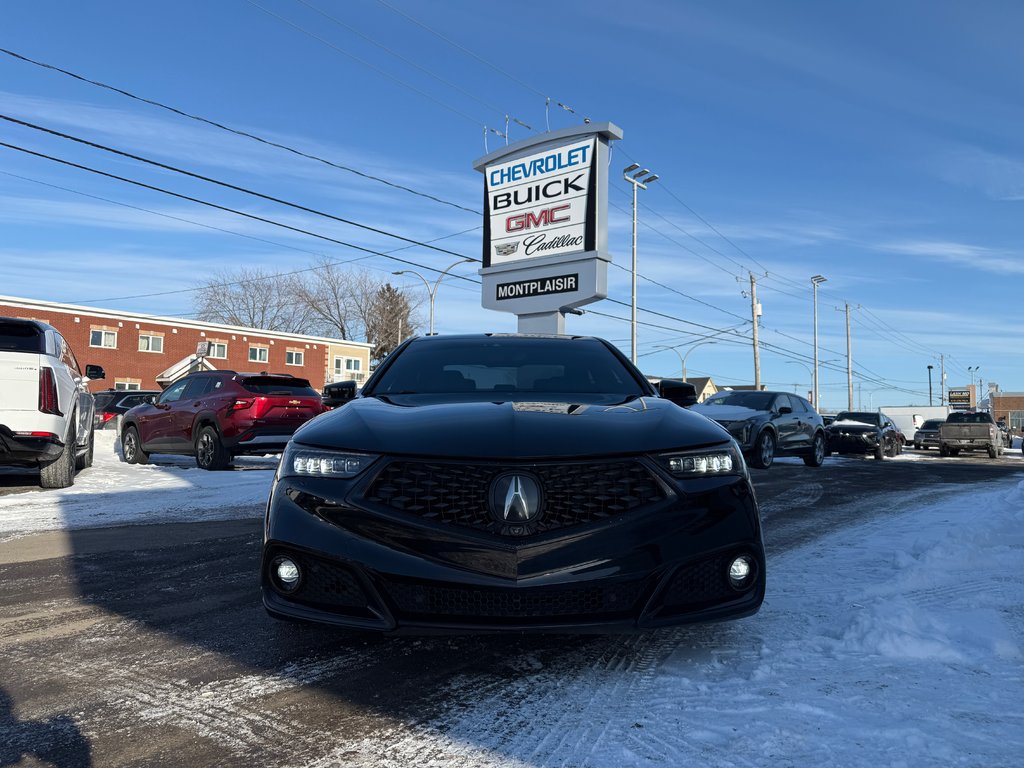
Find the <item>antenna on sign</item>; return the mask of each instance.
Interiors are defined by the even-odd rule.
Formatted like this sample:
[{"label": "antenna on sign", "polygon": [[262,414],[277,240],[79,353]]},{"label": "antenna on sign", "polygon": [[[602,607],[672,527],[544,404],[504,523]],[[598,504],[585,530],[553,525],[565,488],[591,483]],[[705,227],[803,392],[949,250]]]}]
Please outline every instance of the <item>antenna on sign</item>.
[{"label": "antenna on sign", "polygon": [[509,123],[510,117],[506,112],[505,119],[505,140],[506,146],[508,145]]},{"label": "antenna on sign", "polygon": [[485,151],[485,155],[489,153],[488,143],[487,139],[488,129],[485,124],[483,127],[483,138]]},{"label": "antenna on sign", "polygon": [[545,114],[546,128],[548,132],[550,132],[550,128],[549,109],[551,101],[551,97],[546,97],[545,106]]}]

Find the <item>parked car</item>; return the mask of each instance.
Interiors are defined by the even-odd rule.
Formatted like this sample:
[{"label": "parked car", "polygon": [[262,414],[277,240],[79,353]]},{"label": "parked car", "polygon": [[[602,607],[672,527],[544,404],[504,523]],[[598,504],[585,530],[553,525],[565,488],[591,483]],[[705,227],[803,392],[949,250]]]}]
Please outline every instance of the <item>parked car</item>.
[{"label": "parked car", "polygon": [[693,384],[662,380],[657,389],[612,345],[595,337],[482,335],[420,337],[403,342],[375,371],[355,398],[298,429],[284,453],[268,507],[261,571],[263,602],[270,615],[382,631],[631,630],[755,614],[764,598],[764,549],[756,500],[742,455],[722,427],[685,407],[697,401]]},{"label": "parked car", "polygon": [[95,405],[94,428],[99,429],[116,429],[118,425],[117,417],[121,416],[133,407],[146,402],[148,398],[154,398],[160,394],[160,390],[128,390],[108,389],[95,393]]},{"label": "parked car", "polygon": [[916,432],[914,438],[914,449],[925,450],[931,447],[939,448],[939,427],[946,419],[930,419],[925,421],[922,425]]},{"label": "parked car", "polygon": [[903,438],[889,417],[880,412],[843,411],[837,414],[835,421],[827,428],[828,440],[828,453],[847,454],[851,453],[870,454],[877,460],[897,456],[902,452]]},{"label": "parked car", "polygon": [[800,456],[808,466],[817,467],[822,465],[826,452],[826,436],[822,418],[808,401],[798,395],[782,392],[756,391],[724,391],[715,394],[692,409],[722,425],[738,443],[751,466],[759,468],[768,468],[777,456]]},{"label": "parked car", "polygon": [[1012,434],[1005,420],[1001,419],[996,421],[996,425],[1000,432],[1002,439],[1004,448],[1008,448],[1012,447]]},{"label": "parked car", "polygon": [[74,484],[76,471],[92,466],[94,446],[93,423],[94,399],[88,388],[89,380],[105,378],[103,368],[88,364],[84,376],[70,346],[54,327],[39,321],[0,317],[0,465],[38,467],[43,488],[62,488]]},{"label": "parked car", "polygon": [[255,374],[221,370],[190,374],[172,384],[152,401],[133,407],[122,418],[121,438],[124,460],[129,463],[146,463],[150,454],[161,453],[194,455],[198,466],[208,470],[226,469],[235,455],[280,452],[298,427],[324,411],[320,396],[307,380],[284,374]]},{"label": "parked car", "polygon": [[1002,455],[1003,447],[1003,438],[990,413],[984,412],[953,412],[939,428],[940,455],[945,456],[957,456],[963,450],[985,450],[990,458],[995,459]]}]

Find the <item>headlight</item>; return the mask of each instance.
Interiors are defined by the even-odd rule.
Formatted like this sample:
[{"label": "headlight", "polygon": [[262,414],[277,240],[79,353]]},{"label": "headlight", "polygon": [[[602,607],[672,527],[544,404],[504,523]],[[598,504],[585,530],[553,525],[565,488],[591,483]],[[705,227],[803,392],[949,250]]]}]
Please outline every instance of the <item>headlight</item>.
[{"label": "headlight", "polygon": [[356,477],[379,457],[375,455],[318,449],[289,443],[282,458],[280,476],[303,476],[345,478]]},{"label": "headlight", "polygon": [[678,477],[700,477],[734,475],[744,475],[747,470],[741,453],[735,443],[731,443],[727,446],[712,449],[664,454],[658,457],[659,462],[672,474]]}]

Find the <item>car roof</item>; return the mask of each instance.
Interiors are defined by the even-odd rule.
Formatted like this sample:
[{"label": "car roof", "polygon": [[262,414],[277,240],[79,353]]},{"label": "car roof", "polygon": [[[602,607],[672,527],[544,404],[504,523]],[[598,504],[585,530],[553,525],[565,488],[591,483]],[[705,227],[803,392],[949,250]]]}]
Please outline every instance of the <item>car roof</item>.
[{"label": "car roof", "polygon": [[44,331],[49,330],[57,332],[57,329],[51,325],[42,321],[32,319],[4,316],[0,316],[0,322],[21,324],[33,326],[40,330]]}]

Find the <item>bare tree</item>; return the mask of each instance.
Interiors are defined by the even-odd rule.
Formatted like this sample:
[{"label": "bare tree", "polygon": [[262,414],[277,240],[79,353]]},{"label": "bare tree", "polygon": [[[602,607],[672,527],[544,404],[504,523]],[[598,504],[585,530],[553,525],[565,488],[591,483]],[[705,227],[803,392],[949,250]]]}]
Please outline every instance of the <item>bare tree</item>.
[{"label": "bare tree", "polygon": [[308,306],[297,300],[295,276],[269,272],[261,268],[243,267],[231,272],[222,271],[197,289],[194,299],[198,320],[285,332],[308,333],[311,325],[311,314]]}]

